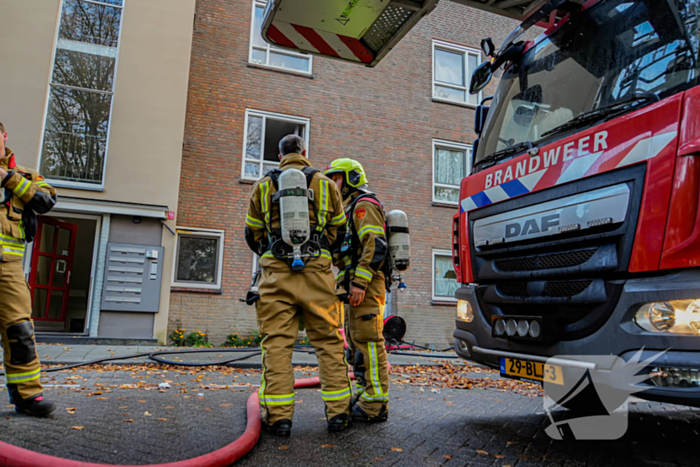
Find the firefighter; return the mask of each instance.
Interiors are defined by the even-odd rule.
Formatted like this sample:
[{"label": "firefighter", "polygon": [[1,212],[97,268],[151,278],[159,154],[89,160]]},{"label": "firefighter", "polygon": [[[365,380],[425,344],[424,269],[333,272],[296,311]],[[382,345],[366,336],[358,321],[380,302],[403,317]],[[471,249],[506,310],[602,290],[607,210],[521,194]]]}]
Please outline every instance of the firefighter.
[{"label": "firefighter", "polygon": [[388,367],[383,335],[383,320],[387,279],[391,281],[391,274],[389,270],[388,247],[385,229],[385,215],[382,205],[369,189],[366,174],[361,164],[353,159],[344,158],[333,161],[325,172],[341,190],[345,210],[348,221],[346,239],[339,251],[333,253],[340,272],[337,278],[337,285],[340,290],[347,292],[348,304],[347,333],[350,337],[349,344],[358,390],[352,412],[353,422],[382,422],[388,420]]},{"label": "firefighter", "polygon": [[35,171],[17,165],[12,151],[5,146],[8,136],[2,123],[0,124],[0,181],[0,336],[4,353],[4,370],[10,401],[15,407],[16,412],[43,417],[48,416],[57,409],[54,404],[44,400],[40,378],[40,363],[35,347],[34,330],[31,318],[32,310],[30,291],[25,280],[22,262],[26,244],[32,241],[36,231],[36,214],[45,214],[56,205],[56,191]]},{"label": "firefighter", "polygon": [[[351,424],[352,391],[343,350],[343,340],[339,332],[342,322],[342,304],[336,295],[330,251],[338,236],[338,229],[345,225],[346,220],[339,191],[333,182],[311,166],[306,156],[304,139],[294,135],[288,135],[279,142],[280,168],[270,172],[253,186],[246,220],[245,237],[248,245],[260,258],[261,275],[258,283],[259,295],[256,311],[261,333],[265,336],[261,343],[263,371],[259,395],[264,427],[276,436],[290,436],[295,401],[292,355],[301,320],[305,323],[307,335],[316,352],[318,360],[328,432],[341,432]],[[292,263],[290,250],[284,242],[281,221],[283,204],[279,199],[287,190],[278,190],[281,174],[288,169],[297,169],[305,175],[307,188],[314,193],[307,200],[309,222],[313,237],[304,251],[306,264],[300,272],[296,258]]]}]

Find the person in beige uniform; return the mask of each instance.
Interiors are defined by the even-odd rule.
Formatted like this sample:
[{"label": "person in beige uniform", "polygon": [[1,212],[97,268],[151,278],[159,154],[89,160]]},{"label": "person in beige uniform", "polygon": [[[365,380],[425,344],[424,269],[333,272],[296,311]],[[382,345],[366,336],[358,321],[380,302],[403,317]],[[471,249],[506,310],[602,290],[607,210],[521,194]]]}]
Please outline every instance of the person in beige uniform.
[{"label": "person in beige uniform", "polygon": [[339,250],[334,252],[336,264],[340,270],[337,280],[338,289],[348,293],[348,306],[347,332],[356,381],[359,387],[352,414],[354,422],[385,422],[388,418],[389,382],[387,357],[383,335],[383,322],[387,279],[391,280],[391,274],[388,268],[388,248],[383,207],[374,194],[369,191],[367,177],[361,164],[353,159],[341,158],[332,162],[325,172],[341,190],[348,223],[346,238]]},{"label": "person in beige uniform", "polygon": [[[343,340],[339,332],[343,320],[341,303],[336,296],[330,251],[338,236],[338,229],[346,224],[346,220],[339,191],[333,182],[311,166],[306,156],[304,139],[290,134],[279,142],[281,164],[279,169],[271,172],[259,180],[252,189],[246,220],[245,237],[248,245],[260,258],[261,273],[256,311],[261,333],[265,336],[261,343],[263,370],[259,395],[264,427],[273,434],[280,436],[290,436],[295,400],[292,356],[301,318],[304,322],[310,343],[314,346],[318,360],[322,387],[321,395],[324,402],[329,433],[341,431],[349,427],[352,392],[343,350]],[[302,171],[306,177],[308,188],[313,191],[313,200],[309,199],[309,220],[311,224],[313,245],[317,245],[316,256],[309,258],[301,271],[292,271],[290,263],[278,252],[286,246],[281,240],[280,221],[280,204],[273,195],[278,192],[278,180],[281,173],[292,168]]]},{"label": "person in beige uniform", "polygon": [[34,330],[31,318],[32,309],[30,291],[25,280],[22,264],[26,244],[32,241],[36,230],[36,214],[45,214],[56,205],[56,191],[36,171],[17,165],[12,151],[5,146],[8,136],[4,126],[0,123],[0,181],[0,336],[4,353],[4,370],[10,401],[15,407],[16,412],[37,416],[48,416],[56,410],[55,405],[44,400],[40,380],[40,362],[35,349]]}]

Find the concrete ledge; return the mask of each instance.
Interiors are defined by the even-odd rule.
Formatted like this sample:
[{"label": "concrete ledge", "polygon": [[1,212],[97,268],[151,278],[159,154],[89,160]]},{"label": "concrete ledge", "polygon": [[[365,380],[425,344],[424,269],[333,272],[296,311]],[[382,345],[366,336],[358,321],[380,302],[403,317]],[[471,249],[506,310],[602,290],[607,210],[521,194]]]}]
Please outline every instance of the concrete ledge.
[{"label": "concrete ledge", "polygon": [[109,338],[79,336],[68,336],[46,335],[36,334],[35,337],[37,344],[55,344],[78,345],[99,345],[122,346],[158,346],[158,340],[154,338],[150,339]]}]

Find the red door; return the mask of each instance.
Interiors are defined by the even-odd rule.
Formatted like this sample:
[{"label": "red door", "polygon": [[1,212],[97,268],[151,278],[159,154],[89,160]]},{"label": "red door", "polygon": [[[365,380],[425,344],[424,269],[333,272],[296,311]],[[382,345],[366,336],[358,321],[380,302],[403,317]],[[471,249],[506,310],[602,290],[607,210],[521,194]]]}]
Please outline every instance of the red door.
[{"label": "red door", "polygon": [[32,319],[39,321],[66,321],[69,299],[71,274],[73,263],[77,230],[78,226],[55,218],[40,216],[38,220],[37,234],[33,244],[29,283],[32,293]]}]

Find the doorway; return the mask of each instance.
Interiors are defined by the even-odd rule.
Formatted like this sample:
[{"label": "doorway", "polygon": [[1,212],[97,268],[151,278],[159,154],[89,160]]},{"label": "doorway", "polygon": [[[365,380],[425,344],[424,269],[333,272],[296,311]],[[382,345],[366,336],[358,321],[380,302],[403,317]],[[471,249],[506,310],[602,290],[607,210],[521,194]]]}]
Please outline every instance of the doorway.
[{"label": "doorway", "polygon": [[28,280],[32,294],[32,316],[37,332],[55,332],[81,334],[86,332],[92,292],[92,281],[99,223],[99,217],[68,214],[58,214],[54,216],[39,216],[37,234],[32,246]]}]

